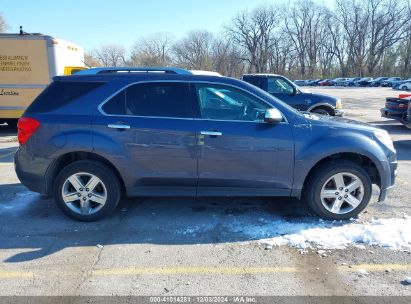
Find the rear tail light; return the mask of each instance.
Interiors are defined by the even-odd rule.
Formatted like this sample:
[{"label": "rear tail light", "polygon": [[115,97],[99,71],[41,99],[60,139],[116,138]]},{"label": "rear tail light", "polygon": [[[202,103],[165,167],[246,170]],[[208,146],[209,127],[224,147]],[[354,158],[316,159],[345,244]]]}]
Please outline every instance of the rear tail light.
[{"label": "rear tail light", "polygon": [[18,140],[20,145],[24,145],[27,141],[36,131],[39,127],[41,123],[37,120],[32,118],[27,117],[23,117],[19,119],[17,127],[18,127]]},{"label": "rear tail light", "polygon": [[402,109],[407,109],[408,107],[408,105],[406,104],[399,104],[399,108]]}]

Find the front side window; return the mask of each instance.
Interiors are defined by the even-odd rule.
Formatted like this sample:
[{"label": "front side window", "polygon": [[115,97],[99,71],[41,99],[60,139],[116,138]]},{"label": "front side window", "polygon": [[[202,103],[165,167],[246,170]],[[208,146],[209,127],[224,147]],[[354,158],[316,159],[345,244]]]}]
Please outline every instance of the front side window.
[{"label": "front side window", "polygon": [[294,87],[289,83],[285,80],[281,78],[276,78],[270,77],[272,78],[268,78],[268,93],[273,94],[292,94],[294,91]]},{"label": "front side window", "polygon": [[201,117],[205,119],[220,120],[249,121],[260,121],[263,119],[265,111],[269,108],[269,106],[253,96],[241,90],[228,86],[208,84],[195,84],[196,90],[200,107]]},{"label": "front side window", "polygon": [[116,95],[101,107],[105,113],[113,115],[124,115],[134,116],[157,117],[184,118],[192,118],[189,91],[189,85],[185,83],[158,83],[145,83],[132,85]]}]

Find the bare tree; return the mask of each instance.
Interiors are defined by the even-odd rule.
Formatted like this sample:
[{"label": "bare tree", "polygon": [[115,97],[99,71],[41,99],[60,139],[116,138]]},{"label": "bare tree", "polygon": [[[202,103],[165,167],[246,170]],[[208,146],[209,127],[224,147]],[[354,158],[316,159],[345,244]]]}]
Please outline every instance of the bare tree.
[{"label": "bare tree", "polygon": [[191,69],[206,70],[212,69],[211,49],[213,42],[213,36],[210,32],[206,31],[192,31],[174,45],[173,50],[176,64],[179,66]]},{"label": "bare tree", "polygon": [[2,15],[1,13],[0,15],[0,33],[5,32],[7,28],[7,25],[3,16]]},{"label": "bare tree", "polygon": [[318,5],[311,0],[298,0],[291,5],[286,12],[286,16],[284,16],[285,30],[293,43],[299,62],[300,71],[301,75],[315,76],[320,54],[319,54],[321,45],[323,45],[324,41],[327,37],[326,32],[326,24],[327,16],[326,11],[323,7]]},{"label": "bare tree", "polygon": [[245,64],[241,61],[242,55],[241,50],[234,44],[230,38],[226,37],[222,34],[218,38],[214,39],[212,46],[211,53],[211,58],[213,69],[221,74],[226,75],[232,77],[237,77],[244,73],[245,69]]},{"label": "bare tree", "polygon": [[108,66],[112,67],[116,67],[120,66],[125,65],[126,61],[125,55],[125,51],[124,47],[117,45],[113,44],[110,44],[102,46],[98,49],[92,50],[92,54],[99,64],[100,65],[108,67]]},{"label": "bare tree", "polygon": [[246,11],[240,13],[232,20],[232,25],[227,27],[226,29],[228,33],[232,38],[233,42],[242,47],[245,51],[245,59],[249,64],[249,70],[257,72],[266,72],[268,68],[268,64],[274,43],[273,39],[280,20],[278,10],[272,6],[261,6],[250,12]]},{"label": "bare tree", "polygon": [[130,64],[138,66],[168,66],[172,65],[172,54],[173,38],[170,34],[166,33],[158,33],[148,37],[142,38],[135,43],[133,48],[131,52]]},{"label": "bare tree", "polygon": [[87,67],[98,67],[102,66],[101,62],[92,54],[94,53],[86,52],[84,55],[84,62]]}]

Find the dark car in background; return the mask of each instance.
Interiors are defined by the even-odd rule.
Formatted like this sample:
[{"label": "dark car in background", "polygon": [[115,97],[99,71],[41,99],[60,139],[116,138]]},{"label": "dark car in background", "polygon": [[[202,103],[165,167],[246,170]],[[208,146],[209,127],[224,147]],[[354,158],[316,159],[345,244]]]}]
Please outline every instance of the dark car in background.
[{"label": "dark car in background", "polygon": [[310,80],[308,84],[308,86],[318,86],[320,82],[321,82],[325,79],[318,79],[314,80]]},{"label": "dark car in background", "polygon": [[387,98],[386,100],[385,107],[381,109],[381,116],[385,118],[394,119],[403,122],[406,120],[407,116],[407,110],[409,109],[410,99],[408,98]]},{"label": "dark car in background", "polygon": [[403,122],[407,128],[411,129],[411,102],[409,102],[407,111],[404,122]]},{"label": "dark car in background", "polygon": [[369,82],[369,86],[372,87],[377,87],[381,86],[382,82],[387,80],[389,78],[387,77],[379,77],[377,78],[376,78]]},{"label": "dark car in background", "polygon": [[370,82],[373,81],[373,78],[369,77],[366,77],[362,78],[354,83],[355,86],[364,87],[370,86]]},{"label": "dark car in background", "polygon": [[294,83],[285,77],[283,76],[272,74],[247,74],[242,76],[242,80],[256,86],[293,107],[301,111],[306,111],[324,115],[338,116],[342,116],[344,113],[342,109],[342,103],[340,99],[328,95],[313,93],[308,90],[299,87]]},{"label": "dark car in background", "polygon": [[355,77],[357,78],[350,78],[347,80],[346,81],[344,84],[344,86],[348,86],[351,87],[356,85],[357,81],[361,80],[361,78],[359,77]]},{"label": "dark car in background", "polygon": [[392,78],[388,78],[388,79],[381,82],[381,86],[384,87],[392,87],[394,82],[401,81],[401,78],[399,77],[390,77]]},{"label": "dark car in background", "polygon": [[366,208],[371,199],[373,183],[380,187],[379,201],[384,201],[388,191],[394,185],[397,166],[396,152],[389,134],[385,131],[362,123],[300,112],[257,87],[236,79],[205,75],[199,76],[185,70],[168,68],[161,69],[101,68],[66,77],[57,77],[31,104],[18,123],[18,137],[20,146],[15,155],[15,170],[21,182],[33,191],[52,196],[61,210],[68,216],[81,221],[96,221],[110,214],[118,205],[121,195],[132,197],[162,196],[213,197],[303,197],[316,214],[326,219],[341,220],[353,218]]}]

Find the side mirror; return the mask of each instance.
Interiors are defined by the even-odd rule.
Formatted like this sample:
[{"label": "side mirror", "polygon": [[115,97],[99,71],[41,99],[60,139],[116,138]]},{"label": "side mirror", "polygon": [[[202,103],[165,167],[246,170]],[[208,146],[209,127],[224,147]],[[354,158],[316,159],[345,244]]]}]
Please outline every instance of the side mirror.
[{"label": "side mirror", "polygon": [[291,95],[292,96],[294,96],[298,94],[298,91],[296,87],[293,87],[293,91]]},{"label": "side mirror", "polygon": [[266,110],[264,118],[264,122],[269,123],[279,123],[283,121],[283,117],[281,113],[278,109],[274,108],[272,108]]}]

